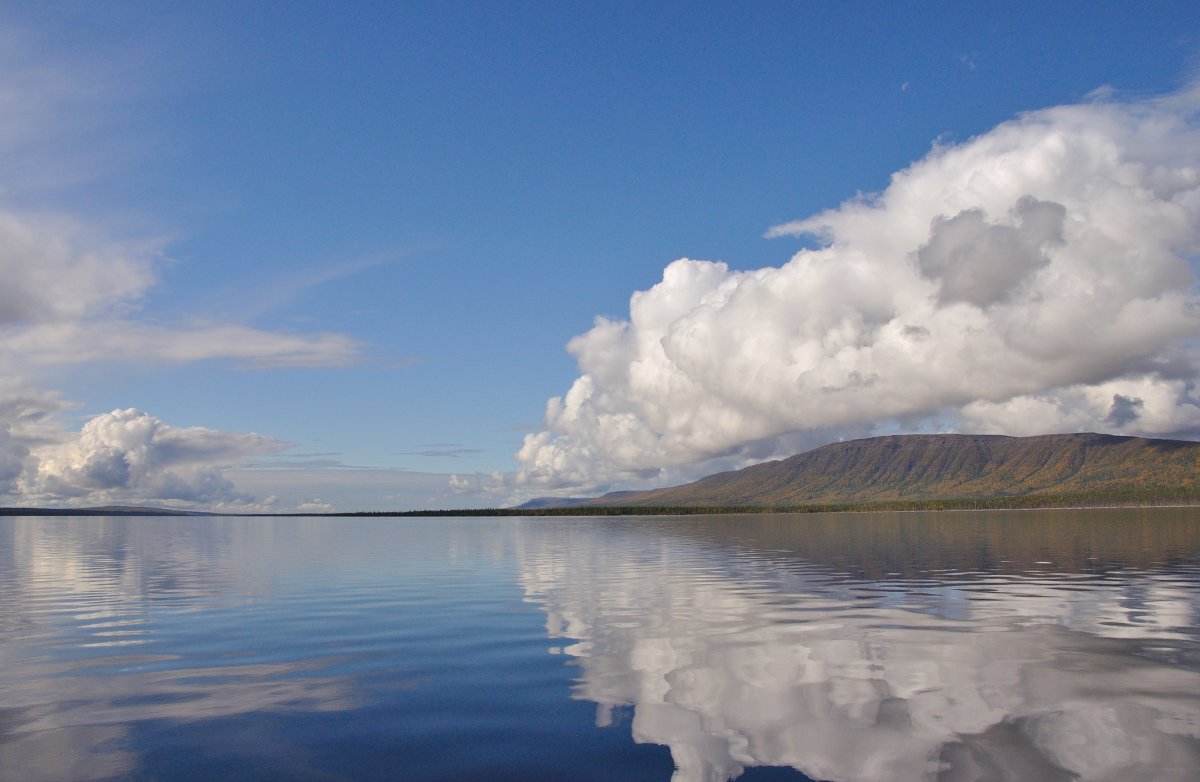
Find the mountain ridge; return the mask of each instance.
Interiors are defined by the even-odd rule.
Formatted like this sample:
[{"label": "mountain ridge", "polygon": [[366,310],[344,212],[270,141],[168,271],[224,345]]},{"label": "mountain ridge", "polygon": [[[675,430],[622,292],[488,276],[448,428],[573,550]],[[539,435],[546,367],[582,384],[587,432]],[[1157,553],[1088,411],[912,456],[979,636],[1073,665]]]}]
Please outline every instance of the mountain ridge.
[{"label": "mountain ridge", "polygon": [[1200,442],[1091,433],[1018,436],[970,434],[890,435],[833,443],[783,459],[716,474],[679,486],[632,492],[615,492],[589,500],[572,502],[570,507],[772,507],[1030,497],[1111,497],[1152,495],[1200,497]]}]

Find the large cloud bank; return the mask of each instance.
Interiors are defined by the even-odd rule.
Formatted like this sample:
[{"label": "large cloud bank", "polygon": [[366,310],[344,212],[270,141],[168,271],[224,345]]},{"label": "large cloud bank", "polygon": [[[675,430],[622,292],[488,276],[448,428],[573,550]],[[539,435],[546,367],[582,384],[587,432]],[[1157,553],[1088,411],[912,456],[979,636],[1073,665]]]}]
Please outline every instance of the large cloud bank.
[{"label": "large cloud bank", "polygon": [[781,266],[739,272],[720,262],[680,259],[666,267],[661,283],[632,295],[628,320],[597,319],[595,327],[568,343],[582,373],[565,395],[548,401],[544,432],[528,435],[519,453],[518,483],[531,487],[593,486],[615,480],[661,476],[661,469],[721,458],[750,460],[792,447],[807,433],[825,437],[887,429],[951,429],[1019,434],[1090,429],[1156,435],[1200,432],[1200,408],[1192,393],[1196,373],[1191,342],[1200,331],[1194,262],[1200,237],[1200,89],[1139,103],[1102,101],[1029,112],[961,145],[936,145],[926,157],[894,175],[886,191],[771,230],[769,236],[809,237],[817,242]]}]

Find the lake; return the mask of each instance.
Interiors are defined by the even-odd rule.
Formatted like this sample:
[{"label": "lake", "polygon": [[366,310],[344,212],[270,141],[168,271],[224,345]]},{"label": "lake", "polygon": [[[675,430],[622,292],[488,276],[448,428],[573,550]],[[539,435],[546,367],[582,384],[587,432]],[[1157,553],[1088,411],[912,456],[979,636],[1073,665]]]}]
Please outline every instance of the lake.
[{"label": "lake", "polygon": [[1158,509],[600,518],[448,518],[0,517],[0,780],[679,780],[1181,780],[1200,780],[1200,509]]}]

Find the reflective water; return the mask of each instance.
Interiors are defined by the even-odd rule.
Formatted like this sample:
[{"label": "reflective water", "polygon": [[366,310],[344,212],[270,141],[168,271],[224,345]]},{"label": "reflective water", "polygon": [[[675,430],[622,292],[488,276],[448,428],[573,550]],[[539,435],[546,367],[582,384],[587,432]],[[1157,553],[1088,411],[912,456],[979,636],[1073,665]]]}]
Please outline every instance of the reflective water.
[{"label": "reflective water", "polygon": [[446,519],[0,518],[0,780],[197,779],[508,779],[1121,780],[1196,780],[1200,770],[1200,510],[1165,510],[583,519]]}]

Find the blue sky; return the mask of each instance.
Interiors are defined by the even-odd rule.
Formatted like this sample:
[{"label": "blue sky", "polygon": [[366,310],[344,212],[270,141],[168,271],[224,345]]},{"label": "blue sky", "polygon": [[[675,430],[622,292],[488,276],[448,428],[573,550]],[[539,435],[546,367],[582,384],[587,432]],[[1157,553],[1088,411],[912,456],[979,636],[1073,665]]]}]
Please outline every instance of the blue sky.
[{"label": "blue sky", "polygon": [[[726,262],[718,287],[746,272],[783,267],[796,252],[823,244],[802,231],[768,231],[890,187],[893,175],[943,149],[965,148],[1000,125],[1054,106],[1098,106],[1132,117],[1151,105],[1182,123],[1174,166],[1192,163],[1195,105],[1162,109],[1163,96],[1190,95],[1200,59],[1200,11],[1194,3],[926,4],[872,3],[13,3],[0,10],[0,214],[10,222],[4,266],[14,275],[0,356],[11,410],[0,469],[11,503],[158,502],[223,507],[363,509],[498,504],[545,492],[576,493],[681,480],[842,437],[890,431],[982,429],[1024,434],[999,412],[976,405],[1038,406],[1076,410],[1048,427],[1108,423],[1128,433],[1191,436],[1191,418],[1156,408],[1152,396],[1188,373],[1145,368],[1182,360],[1194,323],[1170,321],[1108,367],[1095,362],[1017,386],[999,397],[960,392],[823,422],[768,399],[742,426],[747,436],[693,437],[698,421],[668,422],[652,411],[692,399],[705,419],[747,412],[732,401],[711,409],[696,390],[642,405],[646,386],[612,380],[573,417],[545,420],[547,400],[602,372],[579,364],[565,344],[600,345],[594,318],[629,319],[631,294],[654,287],[677,258]],[[918,262],[927,281],[942,273],[933,233],[894,253]],[[977,290],[955,301],[944,281],[935,301],[997,311]],[[1025,213],[1001,204],[983,222],[1020,230]],[[1069,397],[1128,400],[1087,417]],[[1162,251],[1186,262],[1195,257],[1193,231]],[[627,422],[603,435],[581,430],[592,414]],[[1153,293],[1191,291],[1193,279],[1167,275]],[[1146,128],[1112,136],[1135,150]],[[929,212],[949,224],[968,207]],[[131,407],[144,415],[98,418]],[[513,456],[542,432],[541,446]]]}]

